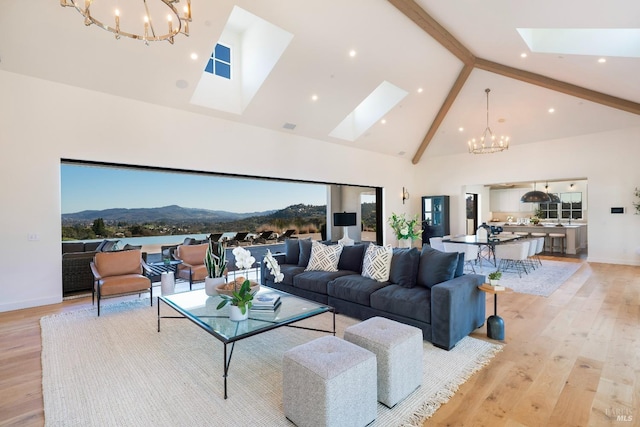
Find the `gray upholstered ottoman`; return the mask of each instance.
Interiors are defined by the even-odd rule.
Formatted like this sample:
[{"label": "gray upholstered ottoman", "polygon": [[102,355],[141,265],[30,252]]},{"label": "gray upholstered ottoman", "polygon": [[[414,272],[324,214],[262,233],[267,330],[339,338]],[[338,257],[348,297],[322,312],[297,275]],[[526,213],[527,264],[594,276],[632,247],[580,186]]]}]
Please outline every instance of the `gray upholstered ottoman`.
[{"label": "gray upholstered ottoman", "polygon": [[293,348],[285,353],[283,359],[283,403],[285,416],[299,426],[364,426],[375,420],[377,412],[376,385],[376,359],[374,354],[360,347],[333,336],[326,336]]},{"label": "gray upholstered ottoman", "polygon": [[344,335],[345,339],[376,354],[377,359],[378,401],[389,407],[393,406],[412,392],[422,384],[423,372],[423,337],[420,329],[380,317],[374,317],[365,321],[347,328]]}]

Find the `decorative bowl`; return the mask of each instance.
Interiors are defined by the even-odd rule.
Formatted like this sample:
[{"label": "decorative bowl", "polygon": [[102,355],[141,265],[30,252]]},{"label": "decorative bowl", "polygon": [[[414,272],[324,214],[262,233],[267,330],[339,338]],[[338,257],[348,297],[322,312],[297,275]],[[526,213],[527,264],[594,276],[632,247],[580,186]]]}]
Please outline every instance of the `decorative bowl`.
[{"label": "decorative bowl", "polygon": [[[234,281],[229,283],[221,284],[216,287],[216,291],[220,294],[228,295],[229,296],[233,296],[234,289],[233,287]],[[250,293],[255,295],[255,294],[260,288],[260,284],[256,282],[251,281],[250,286]],[[239,289],[243,282],[237,284],[237,289]]]}]

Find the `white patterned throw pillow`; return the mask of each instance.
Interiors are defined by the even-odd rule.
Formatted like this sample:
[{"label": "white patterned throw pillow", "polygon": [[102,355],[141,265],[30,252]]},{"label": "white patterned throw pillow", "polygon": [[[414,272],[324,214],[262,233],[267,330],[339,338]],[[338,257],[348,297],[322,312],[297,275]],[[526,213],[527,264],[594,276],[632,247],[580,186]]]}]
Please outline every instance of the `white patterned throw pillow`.
[{"label": "white patterned throw pillow", "polygon": [[306,271],[310,271],[314,270],[319,271],[328,271],[333,272],[338,271],[338,264],[343,247],[341,243],[334,245],[325,245],[316,241],[313,241],[309,262],[305,270]]},{"label": "white patterned throw pillow", "polygon": [[389,280],[391,262],[393,254],[393,250],[391,245],[379,246],[371,244],[366,250],[363,262],[362,276],[367,277],[382,282]]}]

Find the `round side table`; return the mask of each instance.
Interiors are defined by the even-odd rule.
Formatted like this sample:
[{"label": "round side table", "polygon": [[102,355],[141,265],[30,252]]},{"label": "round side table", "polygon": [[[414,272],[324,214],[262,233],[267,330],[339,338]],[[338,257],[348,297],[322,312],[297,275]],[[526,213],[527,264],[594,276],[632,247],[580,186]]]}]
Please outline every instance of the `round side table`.
[{"label": "round side table", "polygon": [[509,288],[505,288],[501,290],[497,290],[489,284],[485,283],[477,288],[486,293],[494,294],[494,314],[487,318],[487,336],[492,339],[499,340],[504,340],[505,334],[505,330],[504,321],[501,317],[497,315],[497,294],[514,292]]}]

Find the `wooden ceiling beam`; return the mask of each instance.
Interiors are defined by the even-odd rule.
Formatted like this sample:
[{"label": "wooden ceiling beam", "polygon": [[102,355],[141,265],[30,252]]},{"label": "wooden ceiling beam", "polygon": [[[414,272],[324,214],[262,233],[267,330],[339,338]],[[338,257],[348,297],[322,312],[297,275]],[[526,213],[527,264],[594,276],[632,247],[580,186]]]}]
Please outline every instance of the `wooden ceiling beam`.
[{"label": "wooden ceiling beam", "polygon": [[631,113],[640,115],[640,104],[635,102],[616,97],[534,73],[518,69],[480,58],[475,57],[469,50],[413,0],[387,0],[462,62],[464,66],[413,158],[412,163],[417,164],[439,127],[473,69],[477,68],[549,89]]},{"label": "wooden ceiling beam", "polygon": [[471,52],[440,24],[428,14],[417,4],[412,0],[387,0],[392,4],[406,16],[460,60],[466,65],[472,64],[475,60],[475,56]]},{"label": "wooden ceiling beam", "polygon": [[538,74],[526,71],[483,59],[477,58],[474,67],[487,71],[505,76],[514,79],[542,87],[562,93],[621,110],[640,115],[640,104],[627,100],[609,95],[565,82],[557,80]]},{"label": "wooden ceiling beam", "polygon": [[458,95],[474,68],[472,65],[465,64],[462,69],[447,96],[431,125],[425,137],[416,152],[412,160],[412,164],[417,164],[428,146]]}]

